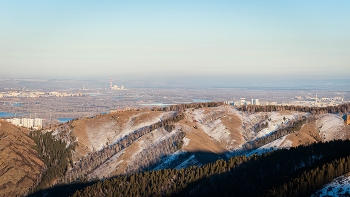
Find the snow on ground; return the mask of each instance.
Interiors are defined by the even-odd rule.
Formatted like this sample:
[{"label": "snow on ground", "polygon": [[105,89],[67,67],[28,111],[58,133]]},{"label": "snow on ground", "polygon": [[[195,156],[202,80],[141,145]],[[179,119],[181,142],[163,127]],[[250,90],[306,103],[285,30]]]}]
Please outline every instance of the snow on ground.
[{"label": "snow on ground", "polygon": [[342,195],[346,196],[350,196],[350,176],[340,176],[332,181],[332,182],[326,185],[320,190],[318,190],[314,195],[313,193],[312,197],[333,196],[342,196]]},{"label": "snow on ground", "polygon": [[[281,112],[258,112],[251,114],[248,115],[246,114],[236,110],[237,109],[228,108],[230,112],[238,116],[242,121],[243,125],[242,125],[244,132],[245,137],[248,141],[268,135],[272,132],[275,131],[281,127],[283,121],[283,124],[288,124],[289,121],[297,119],[302,116],[306,116],[307,114],[308,113],[298,112],[289,113]],[[266,120],[267,118],[269,119],[268,123],[268,127],[263,129],[257,133],[254,132],[254,126],[257,124],[262,122]]]},{"label": "snow on ground", "polygon": [[204,116],[204,110],[202,109],[197,109],[192,112],[195,118],[198,122],[202,123],[202,120]]},{"label": "snow on ground", "polygon": [[113,173],[123,161],[120,157],[121,155],[130,152],[128,151],[133,151],[129,158],[128,163],[136,156],[144,149],[145,149],[162,140],[171,136],[176,132],[175,130],[169,133],[163,129],[156,129],[140,138],[133,143],[136,143],[139,148],[131,150],[128,147],[114,155],[101,165],[99,166],[92,172],[91,173],[90,177],[96,177],[96,176],[100,178],[105,177],[109,177],[111,173]]},{"label": "snow on ground", "polygon": [[255,137],[254,125],[263,121],[264,120],[267,113],[258,112],[253,114],[248,115],[236,110],[236,109],[229,108],[229,111],[239,117],[242,121],[242,133],[245,139],[245,140],[250,141]]},{"label": "snow on ground", "polygon": [[137,142],[140,147],[141,148],[136,151],[134,151],[132,157],[131,155],[130,159],[132,158],[142,151],[142,150],[154,145],[163,139],[170,137],[173,133],[174,132],[169,133],[165,131],[162,129],[156,129],[140,138],[133,143]]},{"label": "snow on ground", "polygon": [[161,141],[174,135],[177,131],[175,130],[169,133],[163,129],[157,129],[137,140],[135,141],[139,144],[140,148],[138,150],[134,151],[128,162],[128,164],[132,165],[134,159],[135,160],[140,155],[138,154],[144,150],[142,149],[147,149],[151,147],[156,145]]},{"label": "snow on ground", "polygon": [[129,134],[143,127],[151,125],[160,121],[162,118],[164,114],[160,114],[160,115],[156,117],[151,117],[153,118],[147,121],[144,121],[140,124],[134,125],[132,119],[139,116],[145,114],[143,113],[139,113],[141,114],[137,114],[137,116],[135,116],[131,117],[126,125],[119,134],[116,138],[117,140],[123,137],[124,136]]},{"label": "snow on ground", "polygon": [[181,147],[184,147],[189,145],[190,139],[185,137],[183,139],[183,146]]},{"label": "snow on ground", "polygon": [[343,138],[345,134],[344,132],[339,132],[342,131],[344,128],[344,122],[342,118],[334,114],[325,114],[321,116],[321,117],[317,119],[316,124],[317,128],[319,128],[320,136],[321,137],[323,141],[330,141],[334,139],[341,139]]},{"label": "snow on ground", "polygon": [[211,108],[209,112],[202,109],[197,109],[192,112],[193,116],[194,114],[194,119],[203,124],[203,122],[207,122],[207,120],[206,119],[211,116],[217,117],[225,113],[225,108],[222,106],[218,106],[220,107]]},{"label": "snow on ground", "polygon": [[95,127],[86,127],[86,131],[90,144],[91,151],[98,151],[104,148],[105,147],[107,142],[109,142],[110,138],[114,138],[112,137],[115,136],[115,132],[113,128],[115,127],[115,123],[113,121],[109,121]]},{"label": "snow on ground", "polygon": [[[289,122],[297,119],[302,116],[306,116],[306,113],[298,112],[268,112],[270,113],[263,112],[259,112],[247,115],[234,109],[227,107],[229,108],[225,108],[227,113],[230,113],[238,116],[242,121],[242,133],[245,139],[249,141],[266,136],[277,130],[285,125],[288,125]],[[204,132],[209,136],[215,140],[221,143],[225,143],[228,150],[232,150],[238,147],[231,147],[230,145],[232,141],[230,137],[230,132],[225,126],[220,119],[216,119],[205,124],[200,125]],[[202,122],[202,119],[206,116],[203,109],[193,110],[194,117],[198,122]],[[268,127],[256,132],[254,126],[263,122],[268,120]]]},{"label": "snow on ground", "polygon": [[[299,118],[302,114],[302,113],[295,112],[294,114],[282,114],[278,112],[271,112],[268,117],[269,119],[268,123],[268,127],[263,129],[259,132],[256,135],[254,139],[263,137],[270,134],[271,132],[275,131],[283,126],[283,124],[288,124],[289,121],[292,121]],[[304,113],[303,115],[305,115]]]},{"label": "snow on ground", "polygon": [[101,178],[105,177],[109,177],[111,173],[115,171],[115,169],[124,161],[122,160],[118,160],[118,159],[121,155],[125,153],[125,149],[121,151],[114,155],[101,165],[96,168],[95,170],[90,173],[90,177],[92,178],[97,177]]},{"label": "snow on ground", "polygon": [[286,138],[288,135],[285,136],[280,138],[259,148],[245,155],[250,156],[254,154],[260,155],[264,153],[270,152],[278,149],[289,148],[292,146],[292,142],[288,140],[286,140]]},{"label": "snow on ground", "polygon": [[231,141],[230,137],[230,133],[220,119],[217,119],[201,126],[205,133],[214,139],[221,143],[223,142],[228,143]]},{"label": "snow on ground", "polygon": [[168,168],[169,165],[173,162],[179,158],[179,156],[180,156],[186,153],[187,152],[180,151],[176,151],[175,153],[167,157],[164,162],[163,162],[155,168],[153,169],[156,170],[164,169]]},{"label": "snow on ground", "polygon": [[204,110],[200,109],[195,110],[193,111],[194,119],[196,119],[201,124],[199,125],[202,130],[209,136],[213,139],[221,143],[222,143],[226,144],[226,148],[229,150],[234,148],[233,145],[234,144],[232,138],[231,140],[231,136],[230,132],[222,122],[219,118],[215,120],[210,121],[206,121],[204,122],[208,122],[203,124],[203,119],[204,119],[209,116],[213,115],[213,113],[220,113],[224,112],[225,108],[221,107],[217,107],[216,110],[211,113],[205,114],[204,115]]},{"label": "snow on ground", "polygon": [[195,155],[191,155],[189,158],[174,168],[177,169],[181,169],[186,168],[190,166],[200,166],[200,163],[196,160]]}]

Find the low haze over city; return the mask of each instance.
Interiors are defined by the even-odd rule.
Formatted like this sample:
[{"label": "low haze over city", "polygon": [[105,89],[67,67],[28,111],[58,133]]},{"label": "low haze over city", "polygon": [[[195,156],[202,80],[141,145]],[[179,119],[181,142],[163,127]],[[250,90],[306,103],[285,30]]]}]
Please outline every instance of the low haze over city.
[{"label": "low haze over city", "polygon": [[291,83],[316,83],[321,80],[346,80],[349,85],[350,61],[350,50],[349,1],[298,1],[286,2],[266,1],[262,2],[250,1],[223,1],[217,2],[203,1],[149,1],[117,2],[109,1],[101,2],[69,1],[2,1],[0,8],[0,38],[1,78],[90,79],[106,79],[111,75],[115,78],[125,80],[159,81],[164,82],[181,83],[210,86],[227,86],[284,83],[284,81]]}]

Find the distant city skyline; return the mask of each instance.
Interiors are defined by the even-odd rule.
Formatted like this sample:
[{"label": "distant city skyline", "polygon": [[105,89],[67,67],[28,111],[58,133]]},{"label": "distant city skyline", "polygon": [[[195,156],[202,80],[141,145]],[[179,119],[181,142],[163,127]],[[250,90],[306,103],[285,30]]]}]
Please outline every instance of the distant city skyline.
[{"label": "distant city skyline", "polygon": [[0,78],[56,78],[99,79],[112,77],[127,80],[162,80],[176,83],[182,80],[189,82],[213,84],[216,79],[222,84],[234,81],[234,79],[248,81],[253,84],[276,80],[298,81],[304,78],[316,80],[341,79],[349,79],[350,67],[350,1],[302,1],[268,1],[134,1],[120,2],[109,1],[99,2],[73,1],[0,1]]}]

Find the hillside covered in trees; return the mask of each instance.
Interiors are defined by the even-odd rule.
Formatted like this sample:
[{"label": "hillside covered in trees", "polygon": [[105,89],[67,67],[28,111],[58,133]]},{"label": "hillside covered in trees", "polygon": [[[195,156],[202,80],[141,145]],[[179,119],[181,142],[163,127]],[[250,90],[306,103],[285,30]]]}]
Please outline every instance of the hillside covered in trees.
[{"label": "hillside covered in trees", "polygon": [[[343,150],[349,147],[350,127],[345,125],[342,117],[349,112],[350,104],[326,108],[313,108],[289,106],[255,106],[235,107],[213,102],[175,105],[163,108],[159,107],[99,115],[95,117],[77,119],[39,131],[30,131],[29,136],[36,145],[32,145],[34,152],[44,165],[33,186],[26,192],[33,196],[164,196],[213,196],[218,193],[222,196],[258,196],[305,196],[313,193],[335,178],[348,172],[348,152]],[[330,176],[330,168],[334,169]]]},{"label": "hillside covered in trees", "polygon": [[250,157],[240,156],[234,157],[226,161],[221,160],[199,167],[191,167],[179,170],[169,169],[134,174],[126,176],[120,176],[107,180],[96,183],[74,193],[72,197],[87,196],[309,196],[336,177],[344,174],[350,172],[350,140],[345,141],[335,141],[323,143],[316,143],[309,146],[300,146],[296,148],[292,148],[288,150],[284,149],[258,156],[254,155]]}]

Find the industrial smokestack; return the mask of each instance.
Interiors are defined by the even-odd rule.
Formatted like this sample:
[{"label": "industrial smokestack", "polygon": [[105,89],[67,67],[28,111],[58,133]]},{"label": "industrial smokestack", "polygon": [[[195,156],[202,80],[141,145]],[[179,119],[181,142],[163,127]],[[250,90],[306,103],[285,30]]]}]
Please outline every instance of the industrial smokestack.
[{"label": "industrial smokestack", "polygon": [[110,89],[112,89],[112,77],[110,77]]}]

